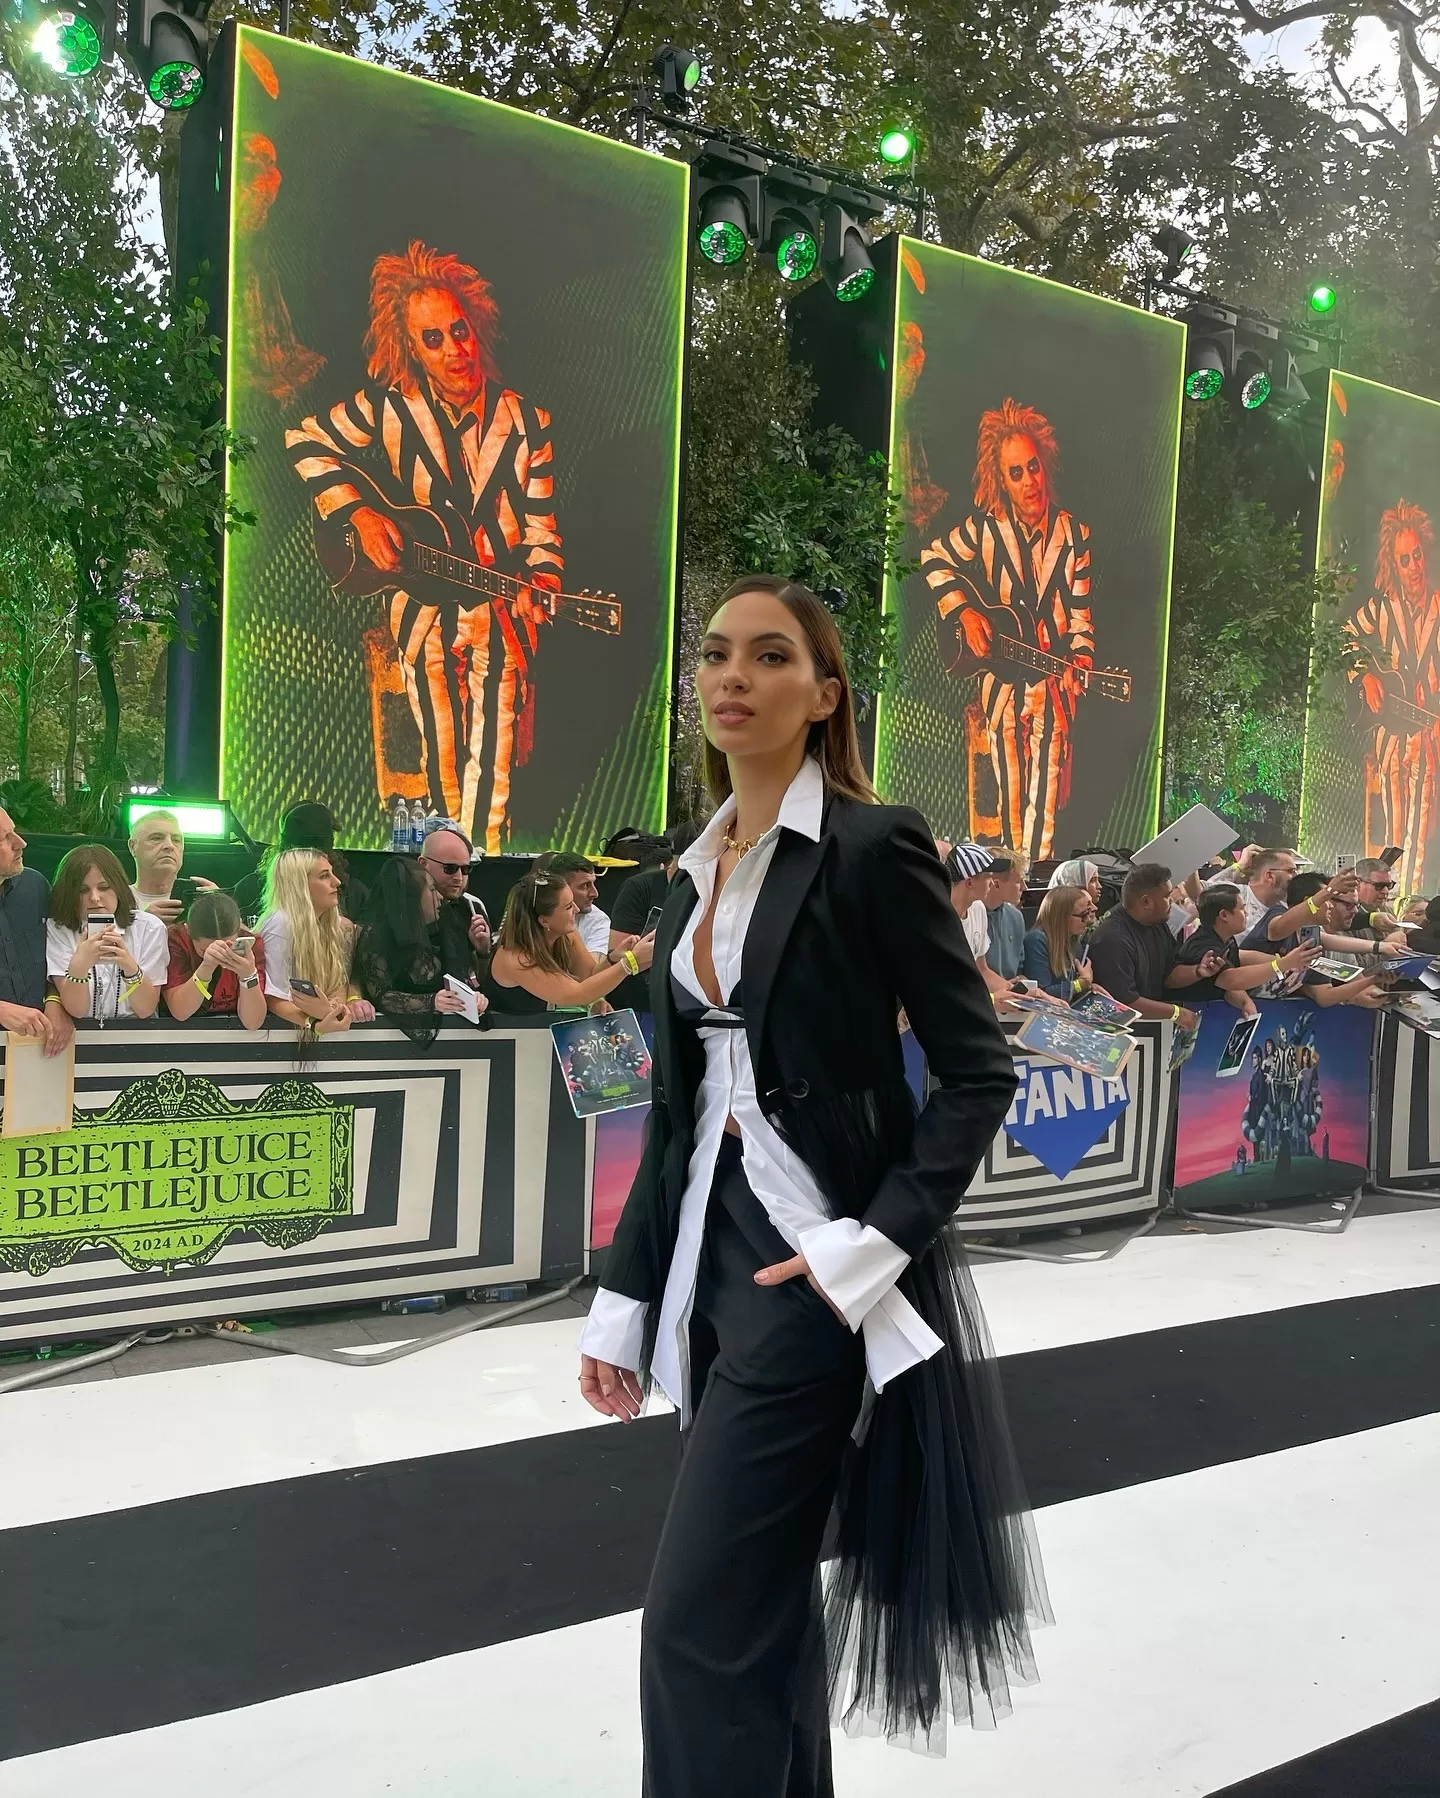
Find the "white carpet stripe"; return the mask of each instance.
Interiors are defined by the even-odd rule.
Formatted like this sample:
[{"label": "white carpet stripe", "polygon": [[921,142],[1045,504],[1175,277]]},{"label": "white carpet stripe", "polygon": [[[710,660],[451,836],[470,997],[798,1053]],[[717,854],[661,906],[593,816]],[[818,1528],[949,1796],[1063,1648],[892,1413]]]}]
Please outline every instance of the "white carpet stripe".
[{"label": "white carpet stripe", "polygon": [[[543,1321],[484,1331],[384,1367],[347,1369],[316,1361],[271,1357],[19,1392],[0,1399],[0,1438],[6,1465],[24,1473],[0,1483],[0,1528],[106,1511],[298,1475],[486,1446],[600,1423],[578,1397],[575,1320]],[[1261,1231],[1142,1239],[1110,1262],[1064,1266],[1024,1262],[976,1262],[976,1279],[1000,1354],[1016,1353],[1440,1282],[1440,1208],[1362,1218],[1341,1238]]]},{"label": "white carpet stripe", "polygon": [[[927,1761],[872,1743],[835,1742],[838,1798],[1192,1798],[1401,1713],[1440,1694],[1440,1561],[1433,1534],[1434,1494],[1440,1481],[1440,1417],[1431,1417],[1055,1507],[1039,1519],[1059,1624],[1037,1638],[1042,1683],[1019,1694],[1015,1715],[993,1735],[959,1732],[945,1761]],[[635,1698],[638,1618],[630,1614],[211,1717],[5,1763],[0,1780],[7,1798],[66,1798],[91,1789],[118,1798],[207,1790],[233,1798],[463,1798],[635,1798],[640,1770]]]}]

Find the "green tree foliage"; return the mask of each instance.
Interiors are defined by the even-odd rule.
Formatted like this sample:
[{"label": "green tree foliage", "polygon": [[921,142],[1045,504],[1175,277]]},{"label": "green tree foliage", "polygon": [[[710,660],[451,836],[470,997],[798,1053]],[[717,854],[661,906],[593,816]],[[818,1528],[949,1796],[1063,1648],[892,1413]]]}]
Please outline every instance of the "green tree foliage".
[{"label": "green tree foliage", "polygon": [[[163,257],[148,242],[137,214],[145,173],[159,161],[162,137],[144,118],[137,92],[118,72],[72,88],[50,77],[6,27],[0,46],[0,435],[0,538],[12,567],[45,571],[32,592],[54,592],[53,571],[64,565],[71,575],[68,609],[72,650],[64,763],[68,798],[75,784],[77,751],[85,750],[93,787],[121,785],[122,702],[115,669],[130,644],[152,632],[173,634],[183,592],[202,604],[214,587],[214,535],[239,523],[224,494],[225,431],[219,419],[214,340],[198,301],[175,293]],[[81,688],[89,681],[99,701],[99,730],[91,742],[81,745]]]},{"label": "green tree foliage", "polygon": [[1298,527],[1276,514],[1238,472],[1250,450],[1243,438],[1254,422],[1216,406],[1191,410],[1182,447],[1167,702],[1166,789],[1169,816],[1200,800],[1227,813],[1245,813],[1247,796],[1261,792],[1276,801],[1292,830],[1298,807],[1306,692],[1339,662],[1339,590],[1334,576],[1311,571]]}]

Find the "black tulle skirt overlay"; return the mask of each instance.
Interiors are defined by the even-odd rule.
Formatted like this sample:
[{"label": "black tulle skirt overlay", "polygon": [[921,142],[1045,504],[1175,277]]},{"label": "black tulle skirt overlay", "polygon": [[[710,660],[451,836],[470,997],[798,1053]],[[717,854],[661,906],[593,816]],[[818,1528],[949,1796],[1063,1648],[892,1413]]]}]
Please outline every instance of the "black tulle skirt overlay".
[{"label": "black tulle skirt overlay", "polygon": [[1011,1687],[1037,1678],[1029,1631],[1053,1621],[1036,1535],[1008,1426],[998,1373],[977,1294],[959,1249],[943,1237],[900,1280],[900,1290],[944,1343],[943,1350],[867,1397],[836,1503],[834,1557],[826,1570],[825,1609],[831,1719],[852,1735],[884,1735],[925,1754],[944,1754],[948,1720],[989,1728],[1011,1711]]}]

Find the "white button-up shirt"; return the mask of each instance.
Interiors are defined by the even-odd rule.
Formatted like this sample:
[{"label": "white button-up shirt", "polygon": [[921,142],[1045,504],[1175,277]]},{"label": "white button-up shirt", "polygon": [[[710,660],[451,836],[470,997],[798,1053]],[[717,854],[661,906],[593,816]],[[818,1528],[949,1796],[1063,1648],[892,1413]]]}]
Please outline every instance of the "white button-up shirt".
[{"label": "white button-up shirt", "polygon": [[[728,1118],[739,1126],[745,1176],[779,1233],[795,1251],[804,1254],[820,1287],[854,1330],[863,1329],[869,1378],[876,1389],[941,1348],[941,1342],[894,1286],[909,1257],[879,1231],[848,1218],[833,1219],[810,1169],[781,1139],[761,1110],[745,1030],[702,1027],[698,1031],[706,1052],[706,1071],[697,1100],[695,1143],[681,1205],[676,1245],[662,1302],[651,1376],[685,1419],[689,1414],[689,1329],[708,1199]],[[819,841],[825,792],[819,765],[808,756],[782,802],[777,822],[735,866],[714,909],[712,959],[721,997],[727,1001],[740,981],[745,939],[782,827]],[[736,812],[732,796],[678,863],[695,884],[699,898],[671,958],[671,975],[701,1003],[710,1003],[694,968],[694,937],[714,898],[723,837]],[[647,1305],[600,1287],[581,1336],[581,1352],[632,1370],[638,1363]]]}]

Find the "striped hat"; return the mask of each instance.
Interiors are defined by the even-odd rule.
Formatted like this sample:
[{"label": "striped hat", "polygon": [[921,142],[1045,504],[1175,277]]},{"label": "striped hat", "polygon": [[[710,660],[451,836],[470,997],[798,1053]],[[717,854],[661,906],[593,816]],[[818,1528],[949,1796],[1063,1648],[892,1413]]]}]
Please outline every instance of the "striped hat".
[{"label": "striped hat", "polygon": [[992,867],[994,859],[990,852],[980,845],[968,841],[952,846],[946,864],[953,884],[978,876]]}]

